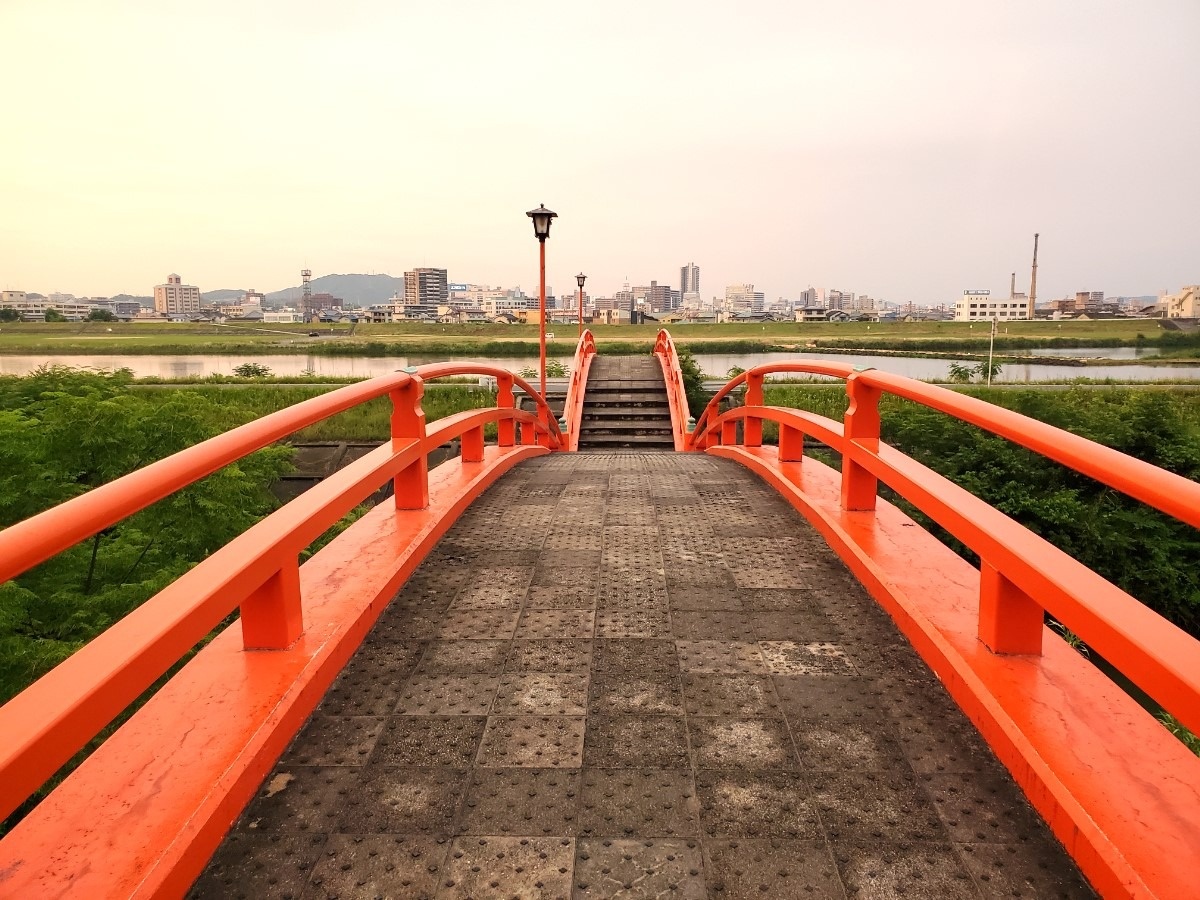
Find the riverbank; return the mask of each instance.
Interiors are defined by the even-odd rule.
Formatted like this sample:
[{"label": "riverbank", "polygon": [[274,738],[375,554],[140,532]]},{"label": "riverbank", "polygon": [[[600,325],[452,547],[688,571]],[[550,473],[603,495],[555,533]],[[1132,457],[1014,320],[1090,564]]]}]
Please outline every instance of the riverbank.
[{"label": "riverbank", "polygon": [[[104,323],[9,323],[0,327],[0,354],[21,355],[287,355],[379,357],[403,356],[508,358],[537,356],[539,346],[537,326],[407,324],[315,326],[301,325],[235,326]],[[889,352],[904,355],[936,355],[987,352],[990,339],[988,328],[978,323],[942,322],[905,323],[761,323],[669,326],[678,345],[699,353]],[[995,339],[996,352],[1081,347],[1157,347],[1165,353],[1190,352],[1191,360],[1174,360],[1164,355],[1151,364],[1177,364],[1200,361],[1200,333],[1188,334],[1164,329],[1158,320],[1106,320],[1064,323],[1039,321],[1007,323]],[[632,326],[595,326],[591,328],[604,354],[633,355],[650,351],[659,326],[651,324]],[[552,326],[549,355],[569,358],[575,350],[575,328]],[[1059,358],[1047,358],[1046,364],[1063,364]]]}]

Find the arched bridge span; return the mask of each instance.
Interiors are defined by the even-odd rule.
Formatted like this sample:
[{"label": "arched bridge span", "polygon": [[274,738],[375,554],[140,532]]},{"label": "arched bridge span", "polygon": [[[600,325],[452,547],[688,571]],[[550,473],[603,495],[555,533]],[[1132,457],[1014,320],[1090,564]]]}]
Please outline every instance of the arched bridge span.
[{"label": "arched bridge span", "polygon": [[[659,888],[692,897],[900,891],[950,896],[1009,895],[1015,889],[1085,895],[1088,889],[1007,780],[1011,774],[1093,886],[1110,896],[1186,896],[1196,864],[1200,762],[1041,624],[1048,609],[1193,729],[1200,730],[1196,642],[1024,529],[879,441],[877,397],[888,390],[988,428],[1199,526],[1197,485],[976,401],[885,374],[803,362],[781,368],[845,378],[852,405],[843,423],[762,405],[763,368],[738,376],[722,393],[745,385],[744,405],[720,414],[715,401],[691,428],[678,358],[665,331],[656,344],[673,416],[674,454],[558,454],[577,445],[594,341],[581,339],[561,426],[539,398],[536,414],[512,409],[513,376],[497,370],[498,406],[426,424],[420,409],[422,379],[464,371],[432,366],[349,387],[230,433],[0,533],[0,580],[11,576],[243,454],[373,396],[393,398],[393,441],[257,525],[0,710],[0,801],[8,812],[229,613],[241,609],[241,627],[225,629],[0,844],[0,896],[184,894],[233,824],[237,824],[194,890],[224,896],[244,877],[253,893],[485,896],[502,888],[538,895],[608,896]],[[876,494],[882,480],[981,554],[982,570],[969,566]],[[297,553],[387,479],[396,494],[299,567]],[[841,472],[801,456],[806,433],[842,454]],[[463,457],[428,472],[424,454],[458,435]],[[762,446],[761,422],[777,422],[779,445]]]}]

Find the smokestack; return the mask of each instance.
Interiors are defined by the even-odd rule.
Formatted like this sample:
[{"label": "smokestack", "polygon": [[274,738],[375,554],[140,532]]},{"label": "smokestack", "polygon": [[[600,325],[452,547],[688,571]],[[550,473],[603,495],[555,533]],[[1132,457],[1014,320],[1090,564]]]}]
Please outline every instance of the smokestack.
[{"label": "smokestack", "polygon": [[1015,299],[1015,272],[1013,272],[1011,276],[1010,289],[1010,300]]},{"label": "smokestack", "polygon": [[1034,316],[1036,297],[1037,265],[1038,246],[1039,234],[1035,233],[1030,292],[1028,302],[1028,306],[1027,319],[1033,320]]}]

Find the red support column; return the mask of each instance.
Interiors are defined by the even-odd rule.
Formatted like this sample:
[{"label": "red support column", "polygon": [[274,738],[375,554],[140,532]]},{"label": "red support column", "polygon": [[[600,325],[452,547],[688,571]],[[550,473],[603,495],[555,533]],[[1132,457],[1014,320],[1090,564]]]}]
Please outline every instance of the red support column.
[{"label": "red support column", "polygon": [[[764,405],[763,386],[763,375],[754,373],[747,373],[744,403],[746,407]],[[743,429],[743,445],[747,447],[762,447],[762,420],[756,417],[748,417],[744,420]]]},{"label": "red support column", "polygon": [[779,432],[778,455],[779,462],[799,462],[803,461],[804,443],[804,431],[781,423]]},{"label": "red support column", "polygon": [[[415,375],[409,383],[390,394],[393,405],[393,413],[391,419],[391,432],[393,452],[400,450],[416,439],[423,442],[426,436],[426,422],[421,402],[423,395],[423,381]],[[424,509],[429,503],[428,468],[427,457],[423,447],[417,460],[398,473],[393,480],[396,509]]]},{"label": "red support column", "polygon": [[464,432],[461,439],[461,456],[462,462],[482,462],[484,455],[485,439],[483,426]]},{"label": "red support column", "polygon": [[[510,410],[514,408],[513,377],[510,373],[497,377],[497,395],[496,406],[501,409]],[[498,447],[510,447],[515,445],[515,423],[511,418],[500,420],[497,425],[498,439]]]},{"label": "red support column", "polygon": [[844,420],[845,444],[843,454],[841,493],[841,505],[844,510],[870,511],[875,509],[878,484],[877,478],[852,458],[856,446],[872,452],[879,450],[880,422],[878,405],[881,393],[879,389],[863,383],[857,373],[849,376],[846,387],[850,402]]},{"label": "red support column", "polygon": [[1027,594],[986,561],[981,561],[980,578],[979,637],[991,651],[998,654],[1041,655],[1044,617],[1044,609]]},{"label": "red support column", "polygon": [[244,650],[281,650],[290,646],[303,634],[303,620],[298,560],[294,555],[285,560],[281,568],[243,600],[241,607],[241,624]]}]

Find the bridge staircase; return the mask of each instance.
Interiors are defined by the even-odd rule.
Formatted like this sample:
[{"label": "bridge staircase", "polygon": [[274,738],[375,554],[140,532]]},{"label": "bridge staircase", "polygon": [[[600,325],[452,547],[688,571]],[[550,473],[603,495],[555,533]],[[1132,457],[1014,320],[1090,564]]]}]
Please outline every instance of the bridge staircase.
[{"label": "bridge staircase", "polygon": [[654,451],[674,449],[674,444],[670,406],[661,366],[655,356],[625,357],[609,357],[597,356],[592,362],[588,379],[579,434],[579,450],[625,450]]}]

